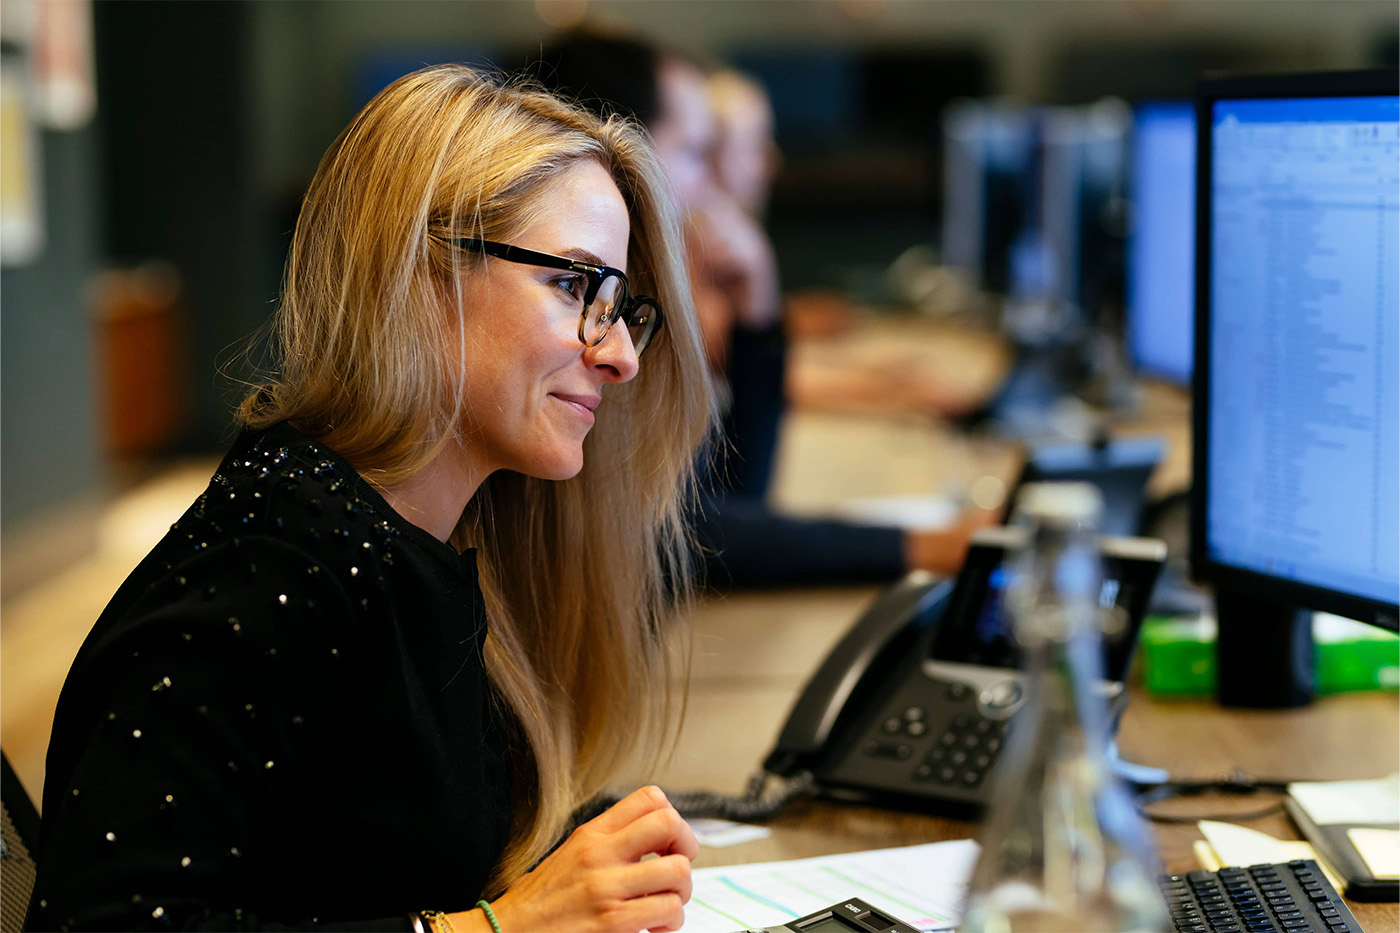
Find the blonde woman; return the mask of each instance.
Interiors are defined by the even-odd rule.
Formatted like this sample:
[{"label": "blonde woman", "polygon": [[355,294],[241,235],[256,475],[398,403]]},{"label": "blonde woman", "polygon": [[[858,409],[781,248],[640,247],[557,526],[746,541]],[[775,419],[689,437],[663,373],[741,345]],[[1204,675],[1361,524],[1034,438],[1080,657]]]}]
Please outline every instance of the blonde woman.
[{"label": "blonde woman", "polygon": [[296,229],[277,318],[280,366],[241,406],[242,434],[205,492],[117,593],[79,653],[60,700],[47,766],[37,886],[29,919],[34,928],[123,928],[531,931],[675,930],[682,922],[696,840],[657,788],[641,789],[559,843],[571,815],[636,747],[661,748],[673,717],[674,603],[690,576],[682,520],[694,456],[713,419],[674,216],[652,151],[632,125],[587,115],[545,93],[442,65],[400,79],[373,99],[329,148],[309,189]]}]

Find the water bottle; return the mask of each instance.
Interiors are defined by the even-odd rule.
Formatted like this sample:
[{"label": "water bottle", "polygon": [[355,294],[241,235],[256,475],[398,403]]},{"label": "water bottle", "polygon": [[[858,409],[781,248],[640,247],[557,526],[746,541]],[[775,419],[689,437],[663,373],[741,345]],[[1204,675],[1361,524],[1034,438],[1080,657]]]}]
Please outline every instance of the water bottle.
[{"label": "water bottle", "polygon": [[1025,531],[1024,545],[1016,552],[1004,601],[1023,655],[1025,698],[1008,733],[994,795],[979,839],[982,849],[969,888],[962,933],[1155,933],[1170,930],[1166,907],[1157,887],[1158,868],[1152,834],[1137,812],[1129,794],[1108,768],[1107,706],[1103,690],[1101,633],[1115,602],[1103,584],[1096,529],[1103,503],[1098,488],[1081,482],[1026,485],[1019,499],[1017,524]]}]

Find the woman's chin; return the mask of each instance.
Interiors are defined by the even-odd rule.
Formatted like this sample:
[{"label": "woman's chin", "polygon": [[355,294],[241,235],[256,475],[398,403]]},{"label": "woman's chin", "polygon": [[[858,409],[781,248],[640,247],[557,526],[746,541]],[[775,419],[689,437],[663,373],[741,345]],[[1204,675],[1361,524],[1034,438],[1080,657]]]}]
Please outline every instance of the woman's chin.
[{"label": "woman's chin", "polygon": [[544,459],[533,464],[530,470],[522,471],[536,478],[553,481],[561,481],[571,479],[579,474],[583,466],[583,457],[581,449],[571,453],[552,458]]}]

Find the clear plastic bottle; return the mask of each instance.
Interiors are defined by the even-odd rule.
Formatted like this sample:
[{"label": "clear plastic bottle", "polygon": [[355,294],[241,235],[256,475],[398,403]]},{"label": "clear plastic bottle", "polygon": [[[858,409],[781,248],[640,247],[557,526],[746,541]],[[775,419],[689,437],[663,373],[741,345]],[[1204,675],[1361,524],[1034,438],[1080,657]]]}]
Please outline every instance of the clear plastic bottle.
[{"label": "clear plastic bottle", "polygon": [[962,933],[1153,933],[1170,929],[1166,908],[1157,886],[1158,869],[1152,835],[1107,764],[1107,709],[1101,685],[1102,574],[1095,531],[1102,504],[1098,489],[1088,484],[1032,484],[1023,489],[1017,514],[1028,539],[1015,560],[1005,602],[1024,656],[1025,698],[1008,735],[994,793],[980,839],[982,851],[970,885]]}]

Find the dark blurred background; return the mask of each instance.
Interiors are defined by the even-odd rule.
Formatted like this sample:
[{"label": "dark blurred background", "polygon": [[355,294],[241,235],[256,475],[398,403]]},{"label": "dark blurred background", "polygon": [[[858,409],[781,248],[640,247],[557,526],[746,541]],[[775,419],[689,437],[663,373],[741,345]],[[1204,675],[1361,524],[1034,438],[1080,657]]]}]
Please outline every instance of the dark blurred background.
[{"label": "dark blurred background", "polygon": [[[940,114],[953,98],[1003,96],[1031,104],[1089,102],[1108,94],[1128,99],[1189,97],[1197,77],[1208,70],[1285,71],[1359,67],[1396,61],[1397,12],[1394,0],[1105,0],[1101,2],[887,0],[512,0],[508,2],[96,2],[56,1],[78,9],[91,31],[68,42],[88,63],[96,110],[60,125],[5,115],[6,159],[28,152],[41,245],[7,253],[0,279],[1,529],[9,546],[18,530],[81,521],[112,489],[171,455],[217,451],[231,438],[229,414],[249,365],[240,350],[274,309],[284,252],[302,193],[324,148],[360,105],[390,80],[423,64],[452,60],[517,68],[561,28],[587,19],[617,23],[700,56],[737,65],[762,80],[772,96],[784,160],[769,219],[787,287],[847,284],[918,243],[937,246],[942,194]],[[20,21],[37,5],[11,0],[3,11],[4,80],[14,92],[40,51],[33,25]],[[24,556],[6,547],[6,577]]]}]

